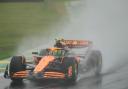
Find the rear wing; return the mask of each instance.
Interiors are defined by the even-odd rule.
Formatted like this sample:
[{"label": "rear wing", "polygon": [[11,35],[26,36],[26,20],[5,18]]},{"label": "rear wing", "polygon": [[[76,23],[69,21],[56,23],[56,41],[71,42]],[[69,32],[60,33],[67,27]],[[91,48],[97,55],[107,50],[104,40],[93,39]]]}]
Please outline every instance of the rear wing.
[{"label": "rear wing", "polygon": [[63,42],[66,44],[64,45],[70,48],[81,48],[88,47],[92,45],[92,42],[87,40],[64,40]]}]

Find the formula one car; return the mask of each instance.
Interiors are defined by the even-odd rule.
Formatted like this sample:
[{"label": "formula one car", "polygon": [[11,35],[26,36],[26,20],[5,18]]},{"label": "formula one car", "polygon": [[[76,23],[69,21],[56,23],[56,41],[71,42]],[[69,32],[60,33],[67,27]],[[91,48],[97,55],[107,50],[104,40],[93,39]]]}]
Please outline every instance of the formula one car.
[{"label": "formula one car", "polygon": [[[102,62],[101,58],[94,57],[96,58],[94,58],[90,56],[94,55],[98,56],[94,52],[89,53],[92,42],[84,40],[63,40],[64,44],[65,42],[64,46],[57,46],[56,44],[54,45],[55,47],[50,48],[42,49],[38,52],[32,52],[33,56],[34,54],[33,58],[34,62],[29,63],[24,56],[13,56],[11,60],[9,65],[7,65],[4,76],[5,78],[9,78],[14,81],[21,81],[26,78],[41,79],[61,79],[70,82],[75,83],[77,79],[79,71],[84,66],[80,66],[83,64],[81,63],[85,63],[84,70],[82,71],[87,71],[91,68],[93,68],[95,70],[95,74],[99,74],[101,71],[101,62]],[[82,53],[79,52],[78,49],[83,49],[86,48],[86,52]],[[85,57],[89,56],[90,55],[89,59]],[[90,54],[88,55],[87,55],[88,53]],[[83,59],[84,61],[84,62],[82,61]],[[63,45],[62,43],[61,45]]]}]

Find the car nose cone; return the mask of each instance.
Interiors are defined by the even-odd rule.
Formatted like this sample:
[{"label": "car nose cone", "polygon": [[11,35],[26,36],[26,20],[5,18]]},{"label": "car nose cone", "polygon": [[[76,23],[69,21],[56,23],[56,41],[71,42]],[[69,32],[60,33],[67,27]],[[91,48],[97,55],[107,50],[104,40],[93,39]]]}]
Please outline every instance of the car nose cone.
[{"label": "car nose cone", "polygon": [[36,79],[40,78],[43,78],[43,73],[41,72],[36,73],[36,71],[33,75],[33,77],[38,78]]}]

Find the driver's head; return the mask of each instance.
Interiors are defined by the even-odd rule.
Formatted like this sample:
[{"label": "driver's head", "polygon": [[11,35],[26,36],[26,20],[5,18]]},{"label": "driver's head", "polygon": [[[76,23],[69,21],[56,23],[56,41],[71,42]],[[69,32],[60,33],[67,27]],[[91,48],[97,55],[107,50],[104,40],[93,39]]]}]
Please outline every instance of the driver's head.
[{"label": "driver's head", "polygon": [[56,38],[55,39],[56,43],[60,43],[60,39]]},{"label": "driver's head", "polygon": [[64,39],[62,38],[55,38],[55,41],[64,41]]},{"label": "driver's head", "polygon": [[61,38],[61,41],[64,42],[64,40],[65,39]]}]

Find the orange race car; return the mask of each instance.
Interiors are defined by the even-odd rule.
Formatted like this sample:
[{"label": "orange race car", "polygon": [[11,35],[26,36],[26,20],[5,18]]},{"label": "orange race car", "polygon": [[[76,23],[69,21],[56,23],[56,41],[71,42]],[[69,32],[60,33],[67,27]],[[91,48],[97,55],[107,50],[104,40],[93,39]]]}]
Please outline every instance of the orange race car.
[{"label": "orange race car", "polygon": [[[4,76],[6,78],[11,78],[11,80],[16,81],[21,81],[25,78],[43,79],[60,79],[65,80],[69,82],[75,83],[77,79],[78,75],[78,71],[79,72],[86,69],[86,71],[90,69],[88,68],[93,68],[95,69],[95,73],[98,74],[100,73],[101,69],[101,59],[99,58],[95,60],[91,61],[93,60],[85,57],[88,55],[86,55],[90,49],[92,42],[84,40],[63,40],[63,43],[65,43],[60,45],[62,46],[55,45],[59,43],[56,42],[54,46],[55,47],[50,48],[42,49],[38,52],[32,52],[33,56],[34,54],[33,58],[34,62],[27,62],[26,58],[22,56],[13,56],[10,62],[11,63],[7,65]],[[81,53],[77,50],[80,49],[80,51],[82,47],[82,49],[86,48],[87,51],[83,53]],[[84,68],[80,65],[85,62],[86,62]],[[95,53],[91,53],[90,55],[94,54]],[[83,60],[84,60],[84,62],[80,62]],[[93,63],[94,64],[89,64],[89,63]],[[81,68],[80,71],[79,70],[79,68]],[[97,68],[94,68],[95,66]]]}]

